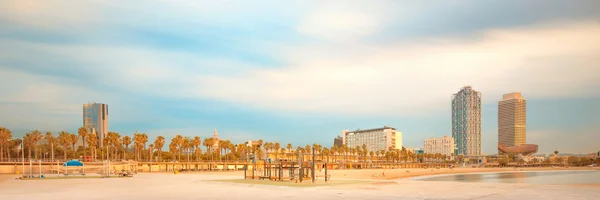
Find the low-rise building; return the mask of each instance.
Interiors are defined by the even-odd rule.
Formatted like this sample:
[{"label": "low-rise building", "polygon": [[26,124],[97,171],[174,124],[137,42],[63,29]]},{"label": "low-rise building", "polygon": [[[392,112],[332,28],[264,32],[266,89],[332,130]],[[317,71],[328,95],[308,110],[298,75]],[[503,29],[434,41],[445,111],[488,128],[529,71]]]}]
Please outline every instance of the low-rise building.
[{"label": "low-rise building", "polygon": [[445,136],[441,138],[434,138],[426,139],[424,142],[424,153],[429,154],[435,154],[439,153],[447,156],[451,156],[454,151],[454,141],[453,137]]},{"label": "low-rise building", "polygon": [[361,130],[352,131],[344,130],[342,133],[342,142],[349,147],[363,146],[361,145],[365,144],[368,151],[374,151],[387,150],[391,147],[395,149],[402,149],[402,133],[394,128],[387,126],[382,127],[384,128],[380,128]]}]

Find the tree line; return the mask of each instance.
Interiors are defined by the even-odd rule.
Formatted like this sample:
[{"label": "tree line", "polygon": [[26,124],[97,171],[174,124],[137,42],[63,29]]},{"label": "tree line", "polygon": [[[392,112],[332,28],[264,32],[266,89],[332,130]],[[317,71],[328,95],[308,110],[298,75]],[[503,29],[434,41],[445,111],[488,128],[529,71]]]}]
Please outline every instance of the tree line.
[{"label": "tree line", "polygon": [[[277,160],[297,160],[299,154],[307,159],[314,150],[316,159],[327,162],[452,162],[464,160],[462,156],[435,154],[417,154],[404,148],[400,149],[392,148],[374,151],[367,149],[366,145],[351,147],[346,145],[326,147],[316,144],[295,147],[289,143],[284,146],[278,142],[265,142],[261,140],[255,141],[250,144],[243,143],[235,144],[228,140],[223,140],[211,137],[202,139],[198,136],[187,136],[177,135],[171,139],[167,147],[167,151],[162,151],[167,141],[164,136],[157,136],[152,143],[146,133],[134,133],[132,137],[126,135],[122,136],[117,132],[109,132],[103,140],[98,142],[98,137],[83,127],[79,128],[76,134],[63,131],[56,133],[49,132],[43,133],[37,130],[28,131],[23,138],[13,138],[12,133],[9,129],[0,126],[0,161],[15,160],[25,157],[27,161],[43,159],[47,161],[78,159],[82,156],[86,157],[90,156],[92,161],[107,160],[164,161],[221,161],[226,160],[230,161],[237,160],[250,161],[252,158],[262,160],[269,158]],[[577,165],[583,165],[589,162],[584,159],[571,158],[568,162]],[[500,164],[504,164],[515,161],[507,159],[499,159]],[[21,141],[23,141],[23,149],[20,150]],[[543,161],[530,161],[536,164]],[[99,148],[101,142],[103,147]],[[21,155],[22,151],[26,155]],[[514,156],[506,156],[510,158]]]},{"label": "tree line", "polygon": [[[172,138],[167,147],[168,151],[162,151],[166,141],[164,136],[157,136],[151,143],[146,133],[134,133],[132,137],[128,136],[122,136],[117,132],[109,132],[103,140],[98,142],[98,137],[83,127],[79,128],[76,134],[65,131],[61,131],[57,133],[34,130],[27,132],[23,138],[13,138],[10,130],[0,126],[0,160],[14,160],[24,156],[28,160],[36,160],[43,159],[48,161],[76,159],[89,156],[93,160],[120,159],[142,161],[198,161],[235,160],[264,159],[270,158],[278,160],[284,159],[291,160],[298,159],[298,152],[305,156],[312,153],[313,148],[317,159],[329,162],[354,161],[411,162],[435,161],[439,162],[449,160],[451,157],[440,154],[415,154],[405,149],[389,148],[385,150],[369,151],[365,145],[352,147],[346,145],[327,147],[316,144],[294,147],[291,143],[283,146],[278,142],[265,142],[261,140],[256,141],[249,145],[244,143],[235,144],[228,140],[222,140],[214,138],[201,139],[198,135],[193,137],[178,135]],[[25,155],[21,155],[20,145],[22,140]],[[104,148],[99,148],[101,142]]]}]

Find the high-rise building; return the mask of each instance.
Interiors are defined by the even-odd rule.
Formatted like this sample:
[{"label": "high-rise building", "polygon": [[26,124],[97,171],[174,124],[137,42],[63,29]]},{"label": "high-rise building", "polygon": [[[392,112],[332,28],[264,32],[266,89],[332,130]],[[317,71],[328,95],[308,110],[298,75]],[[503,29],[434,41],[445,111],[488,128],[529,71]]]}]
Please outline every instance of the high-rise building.
[{"label": "high-rise building", "polygon": [[521,93],[517,92],[513,92],[515,93],[504,94],[502,100],[498,102],[498,142],[507,147],[512,147],[520,145],[526,144],[526,99],[522,97]]},{"label": "high-rise building", "polygon": [[338,147],[343,145],[343,137],[342,137],[338,135],[335,139],[334,137],[334,146],[338,146]]},{"label": "high-rise building", "polygon": [[343,144],[347,145],[350,148],[354,148],[357,146],[361,146],[365,144],[368,151],[372,151],[387,150],[391,147],[395,149],[402,149],[402,133],[394,128],[388,126],[384,126],[386,127],[373,129],[350,131],[344,130],[342,134]]},{"label": "high-rise building", "polygon": [[[102,140],[107,136],[108,132],[108,105],[100,103],[91,102],[87,104],[83,104],[83,125],[88,131],[88,133],[95,135],[98,139],[98,144],[95,146],[102,147],[103,145]],[[87,144],[90,145],[92,144]]]},{"label": "high-rise building", "polygon": [[482,151],[481,144],[481,101],[482,97],[481,93],[472,89],[471,86],[465,86],[457,93],[452,96],[452,136],[454,139],[454,144],[456,147],[455,155],[476,156],[480,156]]},{"label": "high-rise building", "polygon": [[432,138],[424,140],[424,153],[431,154],[435,154],[439,153],[443,155],[450,156],[454,153],[454,139],[451,137],[445,136],[441,138]]}]

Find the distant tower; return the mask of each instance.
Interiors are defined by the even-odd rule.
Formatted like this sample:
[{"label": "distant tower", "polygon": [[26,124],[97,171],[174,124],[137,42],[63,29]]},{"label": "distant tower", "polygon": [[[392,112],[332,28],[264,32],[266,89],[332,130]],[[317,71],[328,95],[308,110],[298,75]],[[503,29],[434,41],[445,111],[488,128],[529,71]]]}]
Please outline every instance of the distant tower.
[{"label": "distant tower", "polygon": [[214,129],[213,138],[217,138],[218,139],[219,138],[218,135],[217,129],[216,128]]},{"label": "distant tower", "polygon": [[102,147],[103,145],[102,140],[107,136],[108,130],[108,105],[100,103],[91,102],[87,104],[83,104],[83,126],[87,129],[89,134],[95,134],[98,138],[98,144],[95,145],[98,147]]},{"label": "distant tower", "polygon": [[214,130],[213,136],[212,138],[214,139],[214,143],[213,148],[214,150],[218,150],[219,146],[220,139],[219,138],[218,133],[216,127]]},{"label": "distant tower", "polygon": [[509,147],[521,145],[526,143],[526,99],[522,97],[521,93],[517,92],[513,92],[515,93],[504,94],[502,100],[498,102],[498,141],[503,145]]},{"label": "distant tower", "polygon": [[482,151],[481,144],[481,103],[482,97],[481,93],[472,89],[471,86],[465,86],[457,93],[452,96],[452,137],[454,138],[457,155],[474,156],[480,156]]}]

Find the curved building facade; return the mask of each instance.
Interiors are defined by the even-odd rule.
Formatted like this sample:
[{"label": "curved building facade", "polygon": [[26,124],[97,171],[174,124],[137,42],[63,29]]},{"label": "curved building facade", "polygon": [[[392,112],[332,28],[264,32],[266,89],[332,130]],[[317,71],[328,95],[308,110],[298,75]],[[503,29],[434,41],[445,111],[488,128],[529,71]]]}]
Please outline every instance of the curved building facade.
[{"label": "curved building facade", "polygon": [[512,153],[524,155],[530,155],[538,152],[538,145],[534,144],[524,144],[511,147],[507,147],[503,145],[503,144],[499,142],[498,145],[498,151],[502,153]]}]

